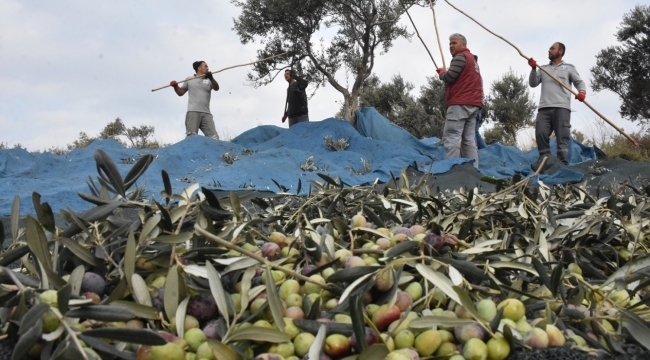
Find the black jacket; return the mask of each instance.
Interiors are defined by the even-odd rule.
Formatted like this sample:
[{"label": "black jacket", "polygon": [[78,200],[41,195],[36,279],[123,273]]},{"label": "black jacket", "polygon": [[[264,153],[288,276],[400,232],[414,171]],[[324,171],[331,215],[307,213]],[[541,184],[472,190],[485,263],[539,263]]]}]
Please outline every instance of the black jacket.
[{"label": "black jacket", "polygon": [[295,117],[309,114],[308,113],[307,96],[305,91],[307,84],[307,82],[300,78],[294,77],[296,81],[290,84],[287,90],[287,99],[288,107],[286,110],[285,115],[288,117]]}]

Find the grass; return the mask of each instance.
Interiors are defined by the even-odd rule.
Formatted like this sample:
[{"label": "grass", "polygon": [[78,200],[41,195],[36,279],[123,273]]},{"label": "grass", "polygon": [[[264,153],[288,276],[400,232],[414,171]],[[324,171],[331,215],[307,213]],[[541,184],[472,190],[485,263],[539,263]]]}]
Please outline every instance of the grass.
[{"label": "grass", "polygon": [[641,146],[640,148],[635,147],[627,138],[616,131],[601,119],[596,119],[593,124],[594,126],[593,130],[589,137],[584,136],[583,144],[590,145],[595,145],[601,149],[606,154],[609,159],[619,158],[631,161],[650,162],[650,129],[646,129],[642,131],[635,132],[630,134],[631,137],[638,141]]},{"label": "grass", "polygon": [[647,149],[650,149],[650,134],[634,133],[630,135],[637,140],[641,146],[640,148],[636,148],[628,139],[621,135],[618,135],[614,137],[608,142],[599,147],[607,154],[608,158],[619,158],[631,161],[650,162],[650,154]]}]

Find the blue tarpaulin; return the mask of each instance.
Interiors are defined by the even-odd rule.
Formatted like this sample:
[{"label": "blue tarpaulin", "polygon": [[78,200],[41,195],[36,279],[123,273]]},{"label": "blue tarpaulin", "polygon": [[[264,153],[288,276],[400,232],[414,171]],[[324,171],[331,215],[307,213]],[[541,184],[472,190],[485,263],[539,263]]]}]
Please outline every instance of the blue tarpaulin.
[{"label": "blue tarpaulin", "polygon": [[[401,170],[410,166],[420,171],[443,175],[455,165],[473,161],[469,159],[444,159],[444,150],[435,138],[419,140],[389,121],[372,108],[366,108],[357,113],[358,132],[347,122],[331,118],[321,121],[297,124],[289,129],[272,126],[260,126],[247,131],[231,141],[221,141],[201,136],[192,136],[165,148],[150,150],[125,148],[113,140],[94,141],[89,147],[75,150],[64,155],[30,153],[22,149],[0,150],[0,216],[9,216],[14,196],[18,195],[21,202],[21,214],[33,213],[31,196],[34,191],[42,195],[41,201],[48,202],[55,212],[69,206],[74,212],[87,209],[92,206],[77,195],[79,191],[89,193],[87,182],[90,177],[97,178],[94,151],[101,148],[114,160],[123,176],[127,174],[134,161],[144,154],[151,154],[156,157],[147,171],[138,181],[138,185],[146,184],[146,196],[159,198],[163,188],[161,170],[168,171],[175,193],[195,182],[209,188],[229,191],[247,189],[279,191],[273,180],[289,189],[289,193],[296,193],[299,179],[302,183],[301,194],[306,194],[309,188],[309,180],[323,181],[316,173],[340,178],[349,185],[372,184],[377,178],[381,182],[389,181],[392,173],[397,177]],[[536,149],[524,153],[515,147],[493,145],[479,151],[479,173],[499,178],[510,177],[517,173],[526,176],[532,174],[531,164],[537,157]],[[564,168],[552,175],[540,175],[540,179],[548,184],[573,183],[581,181],[583,174]],[[571,148],[571,163],[578,163],[595,158],[594,149],[572,141]],[[330,151],[324,145],[324,139],[328,134],[333,140],[348,139],[349,146],[344,151]],[[221,158],[226,153],[237,158],[231,165]],[[315,171],[302,170],[310,159]],[[364,163],[369,164],[369,172],[364,169]]]}]

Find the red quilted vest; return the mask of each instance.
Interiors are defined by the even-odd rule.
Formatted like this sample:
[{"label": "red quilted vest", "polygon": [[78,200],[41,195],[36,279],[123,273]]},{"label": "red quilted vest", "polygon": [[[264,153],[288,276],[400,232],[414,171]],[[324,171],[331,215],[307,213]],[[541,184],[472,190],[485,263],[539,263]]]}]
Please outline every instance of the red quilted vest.
[{"label": "red quilted vest", "polygon": [[447,106],[456,105],[471,105],[483,108],[483,83],[478,64],[468,48],[467,48],[459,52],[465,55],[466,60],[466,64],[455,83],[446,86],[446,102]]}]

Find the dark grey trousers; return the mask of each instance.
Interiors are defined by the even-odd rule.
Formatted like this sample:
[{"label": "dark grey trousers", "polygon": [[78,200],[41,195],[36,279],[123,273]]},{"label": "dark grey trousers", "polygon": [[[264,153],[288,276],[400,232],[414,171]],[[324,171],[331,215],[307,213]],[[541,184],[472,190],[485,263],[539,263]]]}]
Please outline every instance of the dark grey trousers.
[{"label": "dark grey trousers", "polygon": [[550,135],[554,132],[557,140],[557,158],[566,165],[569,159],[569,144],[571,135],[570,114],[570,110],[565,108],[554,107],[552,108],[543,108],[539,109],[536,120],[535,129],[536,140],[540,157],[551,154],[549,142]]},{"label": "dark grey trousers", "polygon": [[306,115],[302,115],[294,117],[290,117],[288,118],[289,122],[289,127],[301,122],[309,122],[309,118],[308,114]]}]

